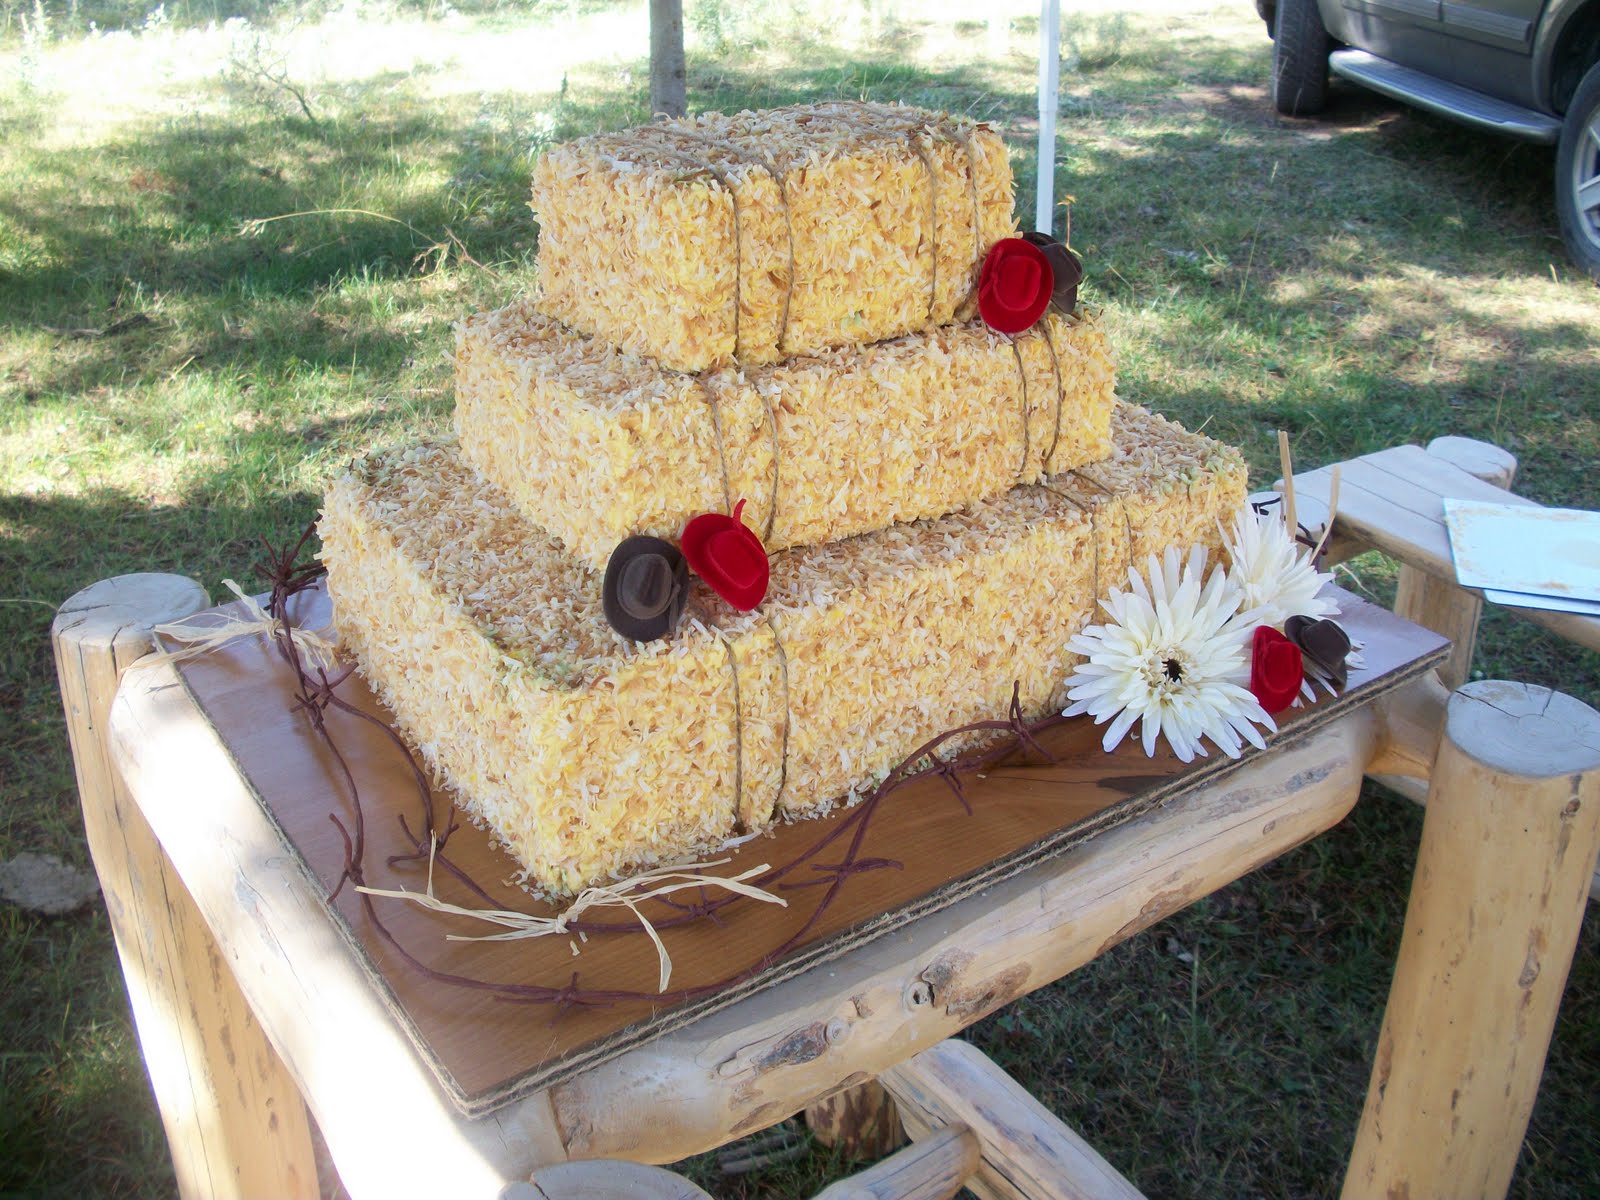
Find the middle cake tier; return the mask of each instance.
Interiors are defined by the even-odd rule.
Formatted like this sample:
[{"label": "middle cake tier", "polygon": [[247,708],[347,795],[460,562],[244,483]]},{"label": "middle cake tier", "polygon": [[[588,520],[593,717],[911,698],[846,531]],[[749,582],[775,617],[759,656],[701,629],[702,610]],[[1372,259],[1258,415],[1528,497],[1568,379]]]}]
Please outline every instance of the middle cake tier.
[{"label": "middle cake tier", "polygon": [[684,375],[576,332],[520,303],[463,321],[457,333],[455,426],[464,455],[528,517],[592,565],[603,567],[620,539],[639,532],[676,539],[690,518],[747,500],[746,518],[769,551],[824,542],[944,514],[1011,488],[1098,461],[1108,455],[1115,382],[1114,362],[1097,316],[1083,308],[1070,317],[1051,312],[1027,333],[1011,340],[976,321],[760,368]]},{"label": "middle cake tier", "polygon": [[738,614],[696,582],[686,618],[672,636],[642,644],[619,637],[602,616],[600,576],[519,514],[501,491],[470,468],[451,444],[428,445],[369,459],[330,489],[320,530],[340,642],[422,752],[539,885],[560,894],[661,861],[680,859],[778,819],[818,813],[874,782],[928,737],[968,722],[1005,715],[1015,682],[1030,718],[1061,704],[1073,657],[1066,645],[1111,587],[1126,584],[1128,563],[1170,545],[1219,544],[1219,524],[1245,501],[1245,471],[1238,453],[1141,410],[1119,404],[1109,459],[943,517],[774,556],[768,597],[758,611]]}]

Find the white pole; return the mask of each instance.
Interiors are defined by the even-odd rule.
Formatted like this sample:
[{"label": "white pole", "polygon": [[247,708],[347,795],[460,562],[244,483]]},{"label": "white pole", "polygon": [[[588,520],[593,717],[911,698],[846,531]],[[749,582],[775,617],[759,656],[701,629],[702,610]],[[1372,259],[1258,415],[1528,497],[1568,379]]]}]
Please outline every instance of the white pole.
[{"label": "white pole", "polygon": [[1060,0],[1041,0],[1039,72],[1038,126],[1039,130],[1035,230],[1048,234],[1053,234],[1055,153],[1060,61],[1059,51],[1060,29]]}]

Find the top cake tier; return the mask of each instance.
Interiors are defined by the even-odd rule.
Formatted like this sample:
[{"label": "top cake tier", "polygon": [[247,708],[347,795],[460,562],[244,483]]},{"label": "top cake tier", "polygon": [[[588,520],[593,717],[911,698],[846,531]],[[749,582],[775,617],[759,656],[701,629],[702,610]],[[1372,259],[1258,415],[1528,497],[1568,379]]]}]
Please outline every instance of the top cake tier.
[{"label": "top cake tier", "polygon": [[1005,145],[987,125],[900,105],[837,102],[734,115],[710,114],[581,139],[549,150],[534,168],[532,205],[540,221],[538,308],[567,325],[678,370],[695,371],[737,363],[767,363],[835,346],[866,344],[953,321],[968,303],[988,246],[1013,233],[1011,172]]}]

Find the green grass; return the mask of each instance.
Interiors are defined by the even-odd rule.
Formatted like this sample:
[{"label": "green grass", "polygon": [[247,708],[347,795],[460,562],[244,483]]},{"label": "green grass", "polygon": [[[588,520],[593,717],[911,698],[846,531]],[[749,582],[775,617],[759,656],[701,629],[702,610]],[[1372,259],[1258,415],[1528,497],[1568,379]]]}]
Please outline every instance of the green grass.
[{"label": "green grass", "polygon": [[[362,449],[441,429],[448,423],[450,322],[527,287],[537,246],[524,195],[531,157],[550,142],[646,117],[644,64],[573,50],[604,21],[644,21],[637,6],[544,5],[557,62],[529,64],[548,92],[483,90],[478,58],[402,70],[301,72],[308,31],[270,25],[248,53],[205,33],[206,9],[174,6],[168,26],[123,36],[126,79],[97,78],[101,40],[22,39],[20,5],[0,32],[0,575],[0,858],[27,849],[86,859],[46,634],[53,605],[99,577],[140,569],[248,581],[259,540],[296,536],[333,471]],[[1549,503],[1592,507],[1600,447],[1600,316],[1591,287],[1564,264],[1550,203],[1551,153],[1482,137],[1345,89],[1323,121],[1278,120],[1264,95],[1270,48],[1247,4],[1175,3],[1131,14],[1067,13],[1058,190],[1076,196],[1071,229],[1122,360],[1121,393],[1243,447],[1260,481],[1274,475],[1273,430],[1287,428],[1304,465],[1452,432],[1499,441],[1521,457],[1520,491]],[[1335,1191],[1359,1112],[1421,819],[1405,802],[1374,793],[1342,827],[975,1027],[971,1036],[1153,1196],[1322,1196]],[[173,1186],[102,914],[44,921],[0,909],[0,1194],[166,1196]],[[998,58],[981,25],[937,26],[908,5],[846,44],[827,5],[754,7],[690,3],[692,104],[722,110],[838,96],[902,99],[990,118],[1012,141],[1020,198],[1033,195],[1033,21],[1018,17]],[[1513,1194],[1527,1198],[1599,1195],[1600,923],[1590,916]],[[1492,612],[1474,669],[1600,699],[1600,661]],[[701,1160],[690,1168],[720,1196],[807,1196],[842,1167],[821,1153],[803,1163],[732,1181]],[[483,48],[524,31],[534,7],[456,6],[469,15],[415,28]],[[1369,555],[1350,582],[1381,596],[1393,588],[1393,566]],[[82,33],[87,8],[47,10],[57,35]],[[209,73],[178,70],[199,51],[220,55]],[[138,315],[145,323],[108,336],[83,335]]]}]

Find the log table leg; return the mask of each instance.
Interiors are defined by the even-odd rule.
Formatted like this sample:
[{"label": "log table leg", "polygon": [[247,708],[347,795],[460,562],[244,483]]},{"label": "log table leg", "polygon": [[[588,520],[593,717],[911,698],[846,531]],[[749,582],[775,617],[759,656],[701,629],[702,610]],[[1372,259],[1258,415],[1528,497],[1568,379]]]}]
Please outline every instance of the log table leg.
[{"label": "log table leg", "polygon": [[878,1080],[869,1080],[819,1099],[806,1109],[806,1121],[817,1141],[824,1146],[837,1148],[846,1160],[878,1159],[891,1153],[908,1141],[892,1097]]},{"label": "log table leg", "polygon": [[110,706],[123,672],[153,648],[151,627],[192,614],[210,603],[198,582],[174,575],[136,574],[102,581],[76,594],[61,607],[52,626],[52,638],[90,852],[100,879],[141,1044],[172,1154],[180,1195],[185,1198],[316,1197],[318,1186],[306,1111],[296,1086],[267,1041],[193,902],[108,757],[104,740]]},{"label": "log table leg", "polygon": [[1343,1197],[1347,1200],[1402,1196],[1415,1200],[1505,1196],[1529,1119],[1580,927],[1600,839],[1600,715],[1583,703],[1545,688],[1499,682],[1472,683],[1451,698],[1434,771],[1400,952]]},{"label": "log table leg", "polygon": [[[1469,678],[1483,602],[1478,594],[1466,591],[1450,580],[1433,576],[1415,567],[1401,563],[1393,612],[1451,639],[1453,646],[1450,657],[1439,669],[1440,676],[1450,690],[1462,686]],[[1429,454],[1501,489],[1510,489],[1518,463],[1514,456],[1491,444],[1458,437],[1436,438],[1428,447]]]},{"label": "log table leg", "polygon": [[966,1187],[982,1200],[1145,1200],[1141,1193],[1074,1131],[1050,1113],[1019,1084],[969,1042],[949,1039],[887,1070],[883,1079],[901,1106],[908,1131],[921,1137],[942,1126],[963,1125],[977,1133],[982,1150],[981,1160]]},{"label": "log table leg", "polygon": [[980,1140],[971,1130],[959,1125],[942,1127],[862,1172],[832,1184],[816,1195],[815,1200],[952,1200],[980,1164]]}]

